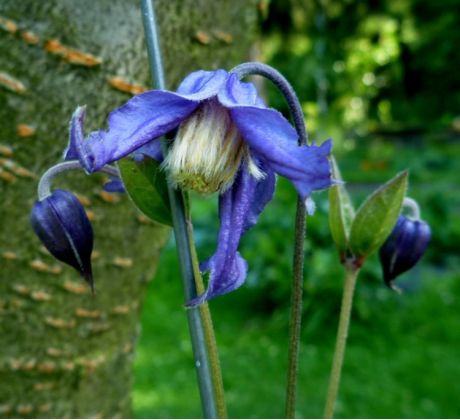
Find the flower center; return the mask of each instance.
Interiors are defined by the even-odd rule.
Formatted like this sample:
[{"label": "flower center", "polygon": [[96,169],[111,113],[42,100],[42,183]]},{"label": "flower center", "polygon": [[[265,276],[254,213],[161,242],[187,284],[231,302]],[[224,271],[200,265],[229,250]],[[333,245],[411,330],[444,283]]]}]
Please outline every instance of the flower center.
[{"label": "flower center", "polygon": [[238,131],[231,119],[228,110],[223,107],[215,101],[211,100],[205,102],[185,121],[181,125],[165,160],[164,165],[172,176],[172,180],[181,187],[203,193],[212,193],[218,191],[223,191],[231,186],[240,165],[242,157],[247,148],[244,144]]}]

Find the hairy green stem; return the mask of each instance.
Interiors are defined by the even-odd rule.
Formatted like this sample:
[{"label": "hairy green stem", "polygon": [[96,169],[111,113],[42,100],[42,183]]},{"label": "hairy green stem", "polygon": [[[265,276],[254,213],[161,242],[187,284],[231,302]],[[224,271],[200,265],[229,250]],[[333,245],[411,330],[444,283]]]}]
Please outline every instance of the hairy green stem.
[{"label": "hairy green stem", "polygon": [[324,413],[324,418],[328,419],[333,418],[334,410],[338,392],[347,340],[354,293],[356,282],[360,269],[353,264],[345,264],[345,280],[341,306],[340,316],[335,349],[329,383]]},{"label": "hairy green stem", "polygon": [[295,418],[296,401],[297,393],[298,363],[299,355],[302,315],[303,281],[304,257],[304,243],[306,223],[306,209],[303,200],[298,198],[296,216],[293,264],[293,281],[291,291],[291,308],[289,334],[288,366],[287,375],[286,400],[285,414],[286,418]]},{"label": "hairy green stem", "polygon": [[[223,398],[223,391],[216,347],[210,314],[208,309],[206,319],[206,310],[196,307],[186,310],[192,346],[203,413],[205,418],[214,418],[225,415],[225,405]],[[201,277],[197,278],[198,267],[195,250],[191,243],[186,215],[186,206],[184,194],[181,190],[168,185],[168,192],[171,208],[176,245],[181,272],[186,303],[197,296],[197,288],[200,289],[200,281]],[[151,72],[155,87],[159,89],[166,89],[154,8],[154,0],[141,0],[141,5],[144,28],[147,44]],[[166,140],[162,140],[163,155],[167,154],[167,145]],[[221,402],[215,402],[218,395]]]}]

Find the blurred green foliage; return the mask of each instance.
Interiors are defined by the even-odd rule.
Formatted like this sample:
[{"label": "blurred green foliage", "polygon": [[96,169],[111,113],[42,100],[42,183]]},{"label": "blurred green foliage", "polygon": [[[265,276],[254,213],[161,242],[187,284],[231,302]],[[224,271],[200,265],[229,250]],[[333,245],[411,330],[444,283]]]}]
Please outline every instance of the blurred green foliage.
[{"label": "blurred green foliage", "polygon": [[[460,81],[458,74],[460,35],[460,15],[456,12],[460,5],[458,0],[433,1],[421,0],[369,0],[365,1],[347,0],[271,0],[268,17],[263,22],[262,59],[277,67],[293,84],[302,102],[312,130],[330,133],[324,126],[330,124],[337,127],[339,138],[353,137],[379,131],[424,131],[450,126],[458,115],[460,107]],[[284,107],[282,100],[271,91],[270,103],[276,107]]]},{"label": "blurred green foliage", "polygon": [[[366,264],[359,278],[337,412],[337,417],[456,417],[460,416],[458,350],[460,346],[460,316],[458,312],[460,288],[460,196],[458,189],[460,82],[458,74],[460,35],[460,1],[397,0],[329,0],[271,0],[262,18],[261,58],[281,71],[293,83],[303,105],[311,138],[333,137],[336,157],[354,205],[358,207],[367,194],[402,170],[410,169],[409,195],[419,201],[423,218],[432,226],[433,238],[422,263],[396,281],[405,293],[398,295],[384,287],[376,256]],[[256,225],[242,240],[240,251],[250,264],[248,280],[242,288],[211,303],[221,355],[230,417],[283,417],[293,228],[296,194],[289,182],[279,178],[275,200],[269,204]],[[163,255],[159,271],[150,287],[143,318],[143,330],[136,362],[135,413],[138,417],[200,417],[200,412],[174,246],[172,241]],[[307,220],[306,268],[298,417],[319,417],[322,413],[338,318],[343,274],[329,231],[327,192],[315,194],[317,213]],[[200,258],[204,259],[214,251],[218,225],[216,199],[193,197],[195,236]],[[286,111],[284,100],[273,88],[266,86],[270,105]]]}]

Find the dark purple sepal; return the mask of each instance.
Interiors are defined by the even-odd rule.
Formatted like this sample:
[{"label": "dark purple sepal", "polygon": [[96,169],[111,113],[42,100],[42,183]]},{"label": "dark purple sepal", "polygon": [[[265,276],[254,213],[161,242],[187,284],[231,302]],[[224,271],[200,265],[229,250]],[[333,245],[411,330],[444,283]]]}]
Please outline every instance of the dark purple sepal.
[{"label": "dark purple sepal", "polygon": [[410,219],[405,216],[401,215],[398,220],[392,232],[380,249],[379,256],[383,272],[384,281],[388,287],[393,288],[393,282],[396,277],[412,268],[423,256],[429,243],[431,236],[431,230],[428,224],[423,221]]},{"label": "dark purple sepal", "polygon": [[110,177],[110,181],[106,182],[102,187],[104,191],[111,193],[126,193],[126,190],[123,183],[121,179],[117,177]]},{"label": "dark purple sepal", "polygon": [[248,212],[246,213],[243,233],[244,233],[256,224],[258,218],[266,206],[273,198],[276,182],[276,175],[270,168],[260,163],[257,164],[265,174],[264,178],[257,182],[254,187],[252,194],[253,194]]},{"label": "dark purple sepal", "polygon": [[161,142],[156,140],[148,143],[133,152],[132,156],[135,161],[140,162],[144,160],[147,157],[161,163],[163,160],[163,155],[161,147]]},{"label": "dark purple sepal", "polygon": [[76,197],[69,192],[61,190],[54,190],[52,194],[41,201],[38,201],[34,204],[31,215],[31,223],[34,230],[37,235],[47,249],[54,257],[78,270],[94,291],[91,262],[91,255],[93,247],[93,230],[82,205]]}]

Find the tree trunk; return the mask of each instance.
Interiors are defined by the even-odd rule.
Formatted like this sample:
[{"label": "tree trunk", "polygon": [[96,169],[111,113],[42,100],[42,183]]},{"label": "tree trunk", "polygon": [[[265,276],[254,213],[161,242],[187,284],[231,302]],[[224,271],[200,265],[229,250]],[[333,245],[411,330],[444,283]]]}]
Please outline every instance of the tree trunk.
[{"label": "tree trunk", "polygon": [[[170,231],[164,227],[148,222],[137,213],[125,195],[100,193],[103,176],[97,174],[90,177],[78,172],[62,175],[53,186],[79,193],[93,222],[95,234],[94,271],[97,293],[93,296],[75,271],[57,262],[43,250],[30,228],[29,213],[35,199],[38,179],[45,169],[59,160],[67,142],[69,118],[77,105],[87,104],[87,131],[104,127],[107,113],[150,84],[139,4],[134,0],[0,0],[0,347],[0,417],[102,418],[129,417],[132,362],[138,331],[139,315],[146,283],[153,275],[160,251]],[[172,88],[190,71],[201,68],[230,67],[247,58],[256,20],[255,0],[159,0],[157,9],[167,80]]]}]

